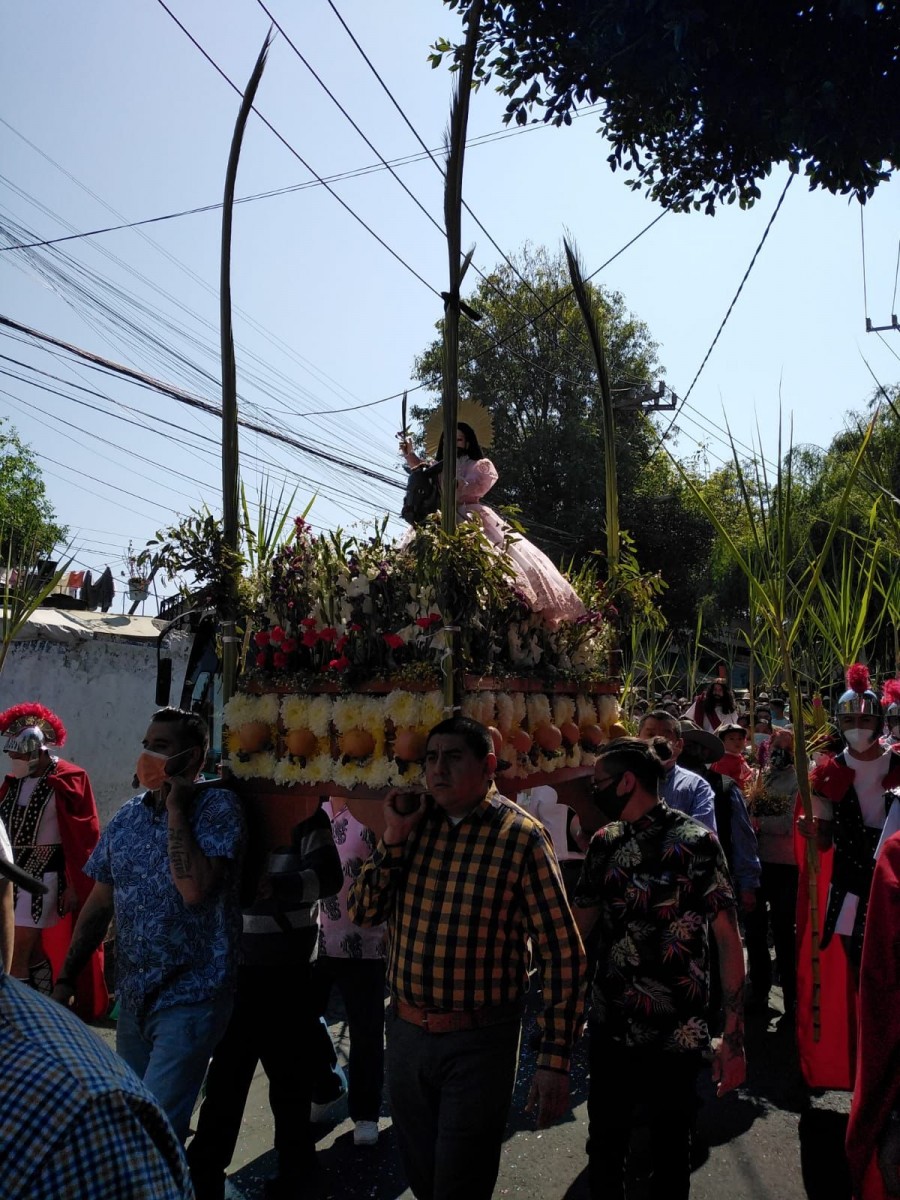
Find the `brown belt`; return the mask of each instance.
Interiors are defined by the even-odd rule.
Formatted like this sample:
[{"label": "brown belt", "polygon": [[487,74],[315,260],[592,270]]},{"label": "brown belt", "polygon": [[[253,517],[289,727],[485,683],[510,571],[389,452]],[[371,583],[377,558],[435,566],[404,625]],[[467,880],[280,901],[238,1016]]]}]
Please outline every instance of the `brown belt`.
[{"label": "brown belt", "polygon": [[437,1034],[458,1032],[487,1027],[517,1020],[521,1017],[522,1006],[518,1002],[463,1011],[432,1010],[414,1006],[396,998],[392,1002],[392,1009],[401,1020],[414,1025],[427,1032]]}]

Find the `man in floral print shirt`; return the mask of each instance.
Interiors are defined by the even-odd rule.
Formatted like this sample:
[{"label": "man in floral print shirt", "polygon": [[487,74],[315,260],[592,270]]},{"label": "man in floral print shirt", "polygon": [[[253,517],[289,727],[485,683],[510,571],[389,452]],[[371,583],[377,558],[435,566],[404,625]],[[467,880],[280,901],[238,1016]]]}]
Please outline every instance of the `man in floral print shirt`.
[{"label": "man in floral print shirt", "polygon": [[651,1196],[683,1200],[690,1192],[690,1142],[695,1109],[695,1078],[711,1042],[706,1020],[709,1000],[709,933],[718,944],[726,1022],[724,1036],[713,1057],[713,1075],[721,1095],[744,1082],[742,995],[744,978],[743,954],[736,922],[736,903],[721,848],[715,836],[696,820],[668,807],[658,796],[665,768],[653,745],[627,737],[602,747],[595,767],[593,802],[608,821],[592,838],[573,903],[583,937],[599,932],[590,1014],[589,1177],[592,1197],[619,1200],[624,1197],[624,1167],[637,1106],[647,1109],[650,1123]]}]

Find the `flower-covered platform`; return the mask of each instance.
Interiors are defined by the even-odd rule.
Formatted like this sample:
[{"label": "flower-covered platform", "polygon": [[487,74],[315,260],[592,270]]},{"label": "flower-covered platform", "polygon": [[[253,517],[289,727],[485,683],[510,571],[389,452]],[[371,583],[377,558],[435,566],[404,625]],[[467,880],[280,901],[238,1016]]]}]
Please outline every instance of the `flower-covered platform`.
[{"label": "flower-covered platform", "polygon": [[471,522],[448,536],[434,523],[420,529],[413,541],[397,545],[382,540],[382,531],[364,541],[337,533],[314,538],[305,522],[297,520],[293,536],[275,555],[268,587],[247,630],[243,672],[225,711],[224,765],[245,793],[306,806],[324,794],[360,800],[381,799],[389,787],[422,787],[425,737],[446,713],[439,682],[442,659],[451,652],[464,680],[461,710],[499,732],[498,786],[511,794],[542,782],[561,782],[591,773],[597,747],[607,740],[619,714],[609,662],[615,610],[596,588],[586,598],[586,612],[576,620],[548,625],[518,595],[504,559]]}]

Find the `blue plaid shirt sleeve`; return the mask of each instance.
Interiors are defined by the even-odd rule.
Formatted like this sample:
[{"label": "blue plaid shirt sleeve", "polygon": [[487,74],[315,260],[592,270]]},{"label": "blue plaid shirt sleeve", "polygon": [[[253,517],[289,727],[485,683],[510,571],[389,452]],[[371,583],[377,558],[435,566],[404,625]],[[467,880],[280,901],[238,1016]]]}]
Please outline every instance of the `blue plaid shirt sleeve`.
[{"label": "blue plaid shirt sleeve", "polygon": [[0,972],[0,1125],[0,1198],[15,1200],[193,1200],[194,1194],[182,1148],[156,1100],[125,1064],[70,1012]]},{"label": "blue plaid shirt sleeve", "polygon": [[73,1114],[69,1128],[54,1148],[54,1153],[39,1165],[27,1185],[28,1200],[58,1200],[61,1196],[73,1200],[161,1200],[193,1200],[194,1194],[185,1160],[174,1134],[158,1108],[135,1097],[113,1091],[92,1098],[85,1108]]}]

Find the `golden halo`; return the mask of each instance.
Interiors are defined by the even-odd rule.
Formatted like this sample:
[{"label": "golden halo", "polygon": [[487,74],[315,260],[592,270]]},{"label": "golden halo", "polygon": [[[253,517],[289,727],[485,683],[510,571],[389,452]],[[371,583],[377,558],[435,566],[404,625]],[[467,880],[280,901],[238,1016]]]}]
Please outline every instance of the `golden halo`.
[{"label": "golden halo", "polygon": [[[491,414],[483,405],[471,400],[460,400],[458,407],[458,420],[471,426],[482,449],[486,450],[491,446],[493,439],[493,426]],[[435,456],[443,430],[443,406],[441,405],[427,417],[424,428],[426,453],[430,456]]]}]

